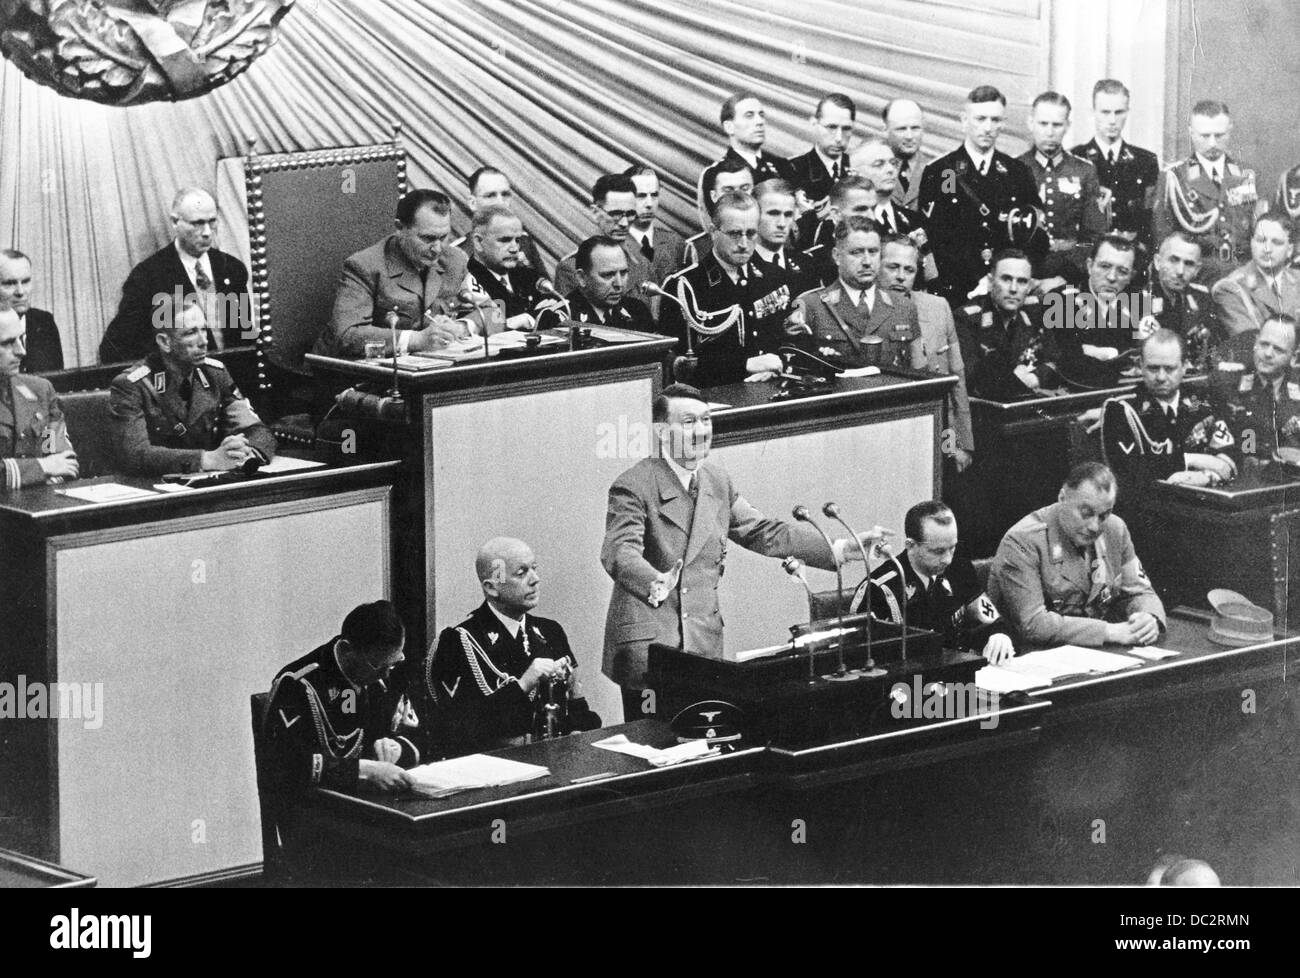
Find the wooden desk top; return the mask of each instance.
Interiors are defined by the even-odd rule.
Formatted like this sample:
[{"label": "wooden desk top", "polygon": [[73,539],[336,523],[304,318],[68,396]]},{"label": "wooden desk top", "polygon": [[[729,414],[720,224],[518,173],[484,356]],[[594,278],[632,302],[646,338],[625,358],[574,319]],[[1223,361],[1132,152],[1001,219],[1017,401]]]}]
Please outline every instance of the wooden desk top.
[{"label": "wooden desk top", "polygon": [[1172,484],[1164,481],[1155,482],[1155,489],[1158,505],[1170,502],[1213,509],[1238,511],[1300,506],[1300,478],[1271,463],[1264,466],[1248,466],[1230,483],[1214,488]]}]

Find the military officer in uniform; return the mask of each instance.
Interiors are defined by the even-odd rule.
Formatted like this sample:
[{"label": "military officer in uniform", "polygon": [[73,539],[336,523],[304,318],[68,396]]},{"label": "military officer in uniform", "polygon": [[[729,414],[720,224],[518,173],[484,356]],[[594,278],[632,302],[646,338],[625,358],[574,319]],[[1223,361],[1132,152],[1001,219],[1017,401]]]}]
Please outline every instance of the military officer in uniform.
[{"label": "military officer in uniform", "polygon": [[792,297],[784,275],[776,275],[752,260],[758,237],[759,206],[752,196],[733,192],[722,197],[715,205],[715,227],[712,233],[712,249],[697,262],[666,281],[664,290],[677,300],[662,303],[660,331],[680,338],[679,353],[693,352],[699,359],[692,379],[705,388],[745,380],[769,380],[784,368],[777,350],[786,341],[785,322],[791,308]]},{"label": "military officer in uniform", "polygon": [[1227,106],[1219,101],[1203,100],[1192,108],[1189,131],[1193,152],[1191,156],[1167,167],[1161,173],[1155,197],[1154,234],[1159,241],[1177,228],[1207,238],[1212,243],[1204,257],[1203,280],[1212,283],[1248,260],[1253,219],[1265,206],[1260,200],[1255,171],[1226,155],[1232,124]]},{"label": "military officer in uniform", "polygon": [[1300,316],[1300,272],[1291,267],[1294,226],[1290,218],[1279,212],[1269,212],[1255,219],[1250,241],[1251,261],[1214,283],[1212,293],[1219,321],[1227,339],[1258,331],[1265,319],[1274,314]]},{"label": "military officer in uniform", "polygon": [[795,192],[785,181],[769,180],[756,187],[754,195],[759,205],[759,235],[753,259],[774,276],[785,276],[791,296],[797,296],[817,284],[813,264],[807,255],[791,245],[792,233],[795,226],[797,207]]},{"label": "military officer in uniform", "polygon": [[173,314],[176,321],[155,333],[156,352],[119,374],[111,384],[109,407],[114,446],[119,464],[128,473],[155,475],[178,472],[233,469],[254,460],[266,462],[275,456],[276,439],[254,412],[220,361],[207,357],[205,319],[201,308],[191,299]]},{"label": "military officer in uniform", "polygon": [[1030,292],[1033,282],[1031,262],[1025,253],[1016,249],[1004,249],[994,256],[985,291],[970,302],[954,309],[954,319],[967,379],[967,389],[971,396],[1005,402],[1022,399],[1052,381],[1051,364],[1056,358],[1054,338],[1043,336],[1041,304]]},{"label": "military officer in uniform", "polygon": [[1102,79],[1095,84],[1092,96],[1095,135],[1093,139],[1072,148],[1071,153],[1088,161],[1095,167],[1101,187],[1109,192],[1109,214],[1111,231],[1135,238],[1138,244],[1138,271],[1143,271],[1150,260],[1154,245],[1152,237],[1152,211],[1160,171],[1159,160],[1155,153],[1128,143],[1122,138],[1129,111],[1130,93],[1126,86],[1114,79]]},{"label": "military officer in uniform", "polygon": [[[532,614],[540,599],[540,581],[535,553],[521,540],[499,537],[485,542],[476,556],[475,568],[485,600],[466,620],[441,632],[434,652],[426,659],[422,671],[423,692],[440,716],[444,728],[453,739],[447,746],[451,756],[521,744],[529,734],[540,734],[549,683],[572,683],[578,665],[564,630],[558,622]],[[601,721],[580,698],[570,703],[566,698],[564,716],[556,716],[558,734],[598,728]]]},{"label": "military officer in uniform", "polygon": [[838,272],[835,284],[804,292],[795,302],[795,322],[801,324],[794,339],[801,347],[849,367],[873,365],[925,369],[926,359],[916,307],[909,296],[878,285],[881,256],[880,234],[871,220],[861,217],[847,217],[837,225],[833,256]]},{"label": "military officer in uniform", "polygon": [[[849,609],[856,614],[867,606],[874,618],[902,625],[905,609],[907,626],[932,630],[943,636],[944,648],[976,651],[994,665],[1015,655],[1007,624],[978,583],[971,560],[958,546],[958,524],[949,506],[933,499],[912,506],[904,516],[905,550],[896,560],[885,559],[856,589]],[[880,543],[875,546],[876,554],[888,554],[887,544]]]},{"label": "military officer in uniform", "polygon": [[882,110],[882,118],[885,136],[899,163],[899,176],[892,195],[895,204],[917,210],[922,174],[925,164],[920,149],[924,134],[924,116],[919,104],[909,99],[895,99],[886,103]]},{"label": "military officer in uniform", "polygon": [[1237,473],[1230,452],[1234,439],[1224,419],[1216,417],[1208,399],[1180,391],[1186,366],[1183,338],[1171,330],[1159,328],[1142,342],[1139,361],[1142,383],[1135,398],[1112,398],[1106,402],[1102,420],[1102,440],[1105,456],[1120,485],[1120,499],[1136,501],[1149,492],[1152,483],[1163,478],[1176,483],[1206,486],[1227,482]]},{"label": "military officer in uniform", "polygon": [[936,260],[943,293],[954,305],[963,301],[988,272],[993,253],[1020,241],[1035,262],[1046,253],[1046,237],[1036,230],[1041,204],[1033,176],[1023,163],[995,149],[1005,119],[1006,99],[995,87],[981,86],[970,92],[961,115],[965,137],[963,145],[927,165],[922,175],[919,208],[927,223],[927,232]]},{"label": "military officer in uniform", "polygon": [[0,308],[0,488],[13,489],[76,478],[79,471],[78,459],[67,436],[61,407],[52,385],[43,378],[19,374],[25,352],[23,323],[12,309]]},{"label": "military officer in uniform", "polygon": [[835,183],[831,189],[825,218],[817,223],[809,242],[804,244],[801,232],[800,244],[813,266],[816,284],[831,285],[836,279],[838,271],[833,253],[836,230],[840,222],[847,217],[856,217],[873,220],[878,197],[874,182],[864,174],[851,173]]},{"label": "military officer in uniform", "polygon": [[1005,533],[992,565],[987,590],[1001,614],[1009,620],[1020,643],[1037,649],[1067,644],[1098,646],[1106,644],[1149,645],[1156,642],[1165,628],[1165,611],[1141,565],[1124,521],[1113,513],[1117,492],[1113,473],[1103,464],[1087,461],[1072,468],[1055,503],[1029,514]]},{"label": "military officer in uniform", "polygon": [[1049,251],[1036,271],[1039,279],[1059,278],[1061,283],[1079,284],[1085,276],[1085,262],[1095,240],[1107,231],[1107,207],[1095,169],[1089,161],[1063,150],[1062,142],[1070,124],[1071,104],[1064,95],[1050,91],[1038,95],[1032,104],[1029,125],[1034,147],[1018,158],[1030,168],[1038,187],[1043,209],[1043,225],[1049,237]]},{"label": "military officer in uniform", "polygon": [[1253,371],[1242,375],[1235,388],[1219,396],[1216,413],[1226,419],[1233,436],[1233,455],[1239,466],[1251,458],[1265,463],[1272,460],[1278,447],[1300,448],[1300,384],[1293,380],[1292,365],[1297,346],[1297,320],[1287,314],[1270,314],[1265,319],[1255,340],[1252,353]]},{"label": "military officer in uniform", "polygon": [[1129,292],[1136,252],[1136,242],[1119,235],[1108,234],[1098,239],[1087,262],[1088,285],[1086,290],[1063,288],[1044,297],[1043,329],[1050,332],[1057,344],[1056,369],[1060,378],[1077,387],[1092,388],[1116,386],[1123,371],[1133,366],[1137,344],[1142,334],[1139,329],[1140,317],[1135,317],[1133,311],[1135,300]]},{"label": "military officer in uniform", "polygon": [[1300,163],[1283,172],[1279,179],[1278,187],[1272,209],[1285,214],[1294,222],[1300,219]]},{"label": "military officer in uniform", "polygon": [[[569,318],[577,322],[644,332],[654,332],[654,324],[647,306],[638,298],[630,294],[628,286],[628,270],[626,252],[620,242],[608,236],[596,235],[583,241],[574,255],[578,286],[567,296]],[[558,325],[549,312],[542,320],[542,326]]]},{"label": "military officer in uniform", "polygon": [[1217,319],[1209,288],[1196,281],[1201,265],[1201,240],[1182,231],[1174,231],[1161,242],[1152,265],[1152,280],[1142,292],[1140,306],[1142,316],[1139,326],[1139,332],[1148,333],[1157,328],[1167,329],[1182,337],[1187,363],[1200,373],[1211,368],[1211,353],[1220,339]]}]

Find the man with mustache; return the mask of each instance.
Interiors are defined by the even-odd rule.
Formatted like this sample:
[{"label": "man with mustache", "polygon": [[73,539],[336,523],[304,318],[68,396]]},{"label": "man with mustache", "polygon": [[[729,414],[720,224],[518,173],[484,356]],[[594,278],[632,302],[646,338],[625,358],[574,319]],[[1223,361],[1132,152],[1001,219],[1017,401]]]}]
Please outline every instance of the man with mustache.
[{"label": "man with mustache", "polygon": [[1106,644],[1149,645],[1156,642],[1165,628],[1165,612],[1135,552],[1127,525],[1113,513],[1117,494],[1115,478],[1107,465],[1086,461],[1071,469],[1055,503],[1029,514],[1007,531],[998,549],[988,580],[988,592],[1000,612],[1012,623],[1020,645],[1043,648],[1069,644],[1099,646]]}]

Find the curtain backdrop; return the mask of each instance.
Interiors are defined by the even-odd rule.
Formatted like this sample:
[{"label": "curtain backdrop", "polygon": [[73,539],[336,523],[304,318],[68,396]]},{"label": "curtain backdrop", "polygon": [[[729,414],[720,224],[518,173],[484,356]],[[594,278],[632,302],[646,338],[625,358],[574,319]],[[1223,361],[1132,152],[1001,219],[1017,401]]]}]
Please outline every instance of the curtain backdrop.
[{"label": "curtain backdrop", "polygon": [[1049,79],[1049,0],[972,0],[963,4],[927,0],[657,0],[301,0],[281,24],[281,41],[234,82],[196,101],[119,109],[66,99],[27,80],[5,61],[0,81],[0,239],[33,255],[37,279],[36,305],[51,309],[60,323],[69,364],[91,363],[129,268],[171,238],[168,211],[174,189],[190,184],[215,188],[218,159],[244,154],[252,137],[260,154],[386,141],[395,122],[403,123],[412,186],[433,186],[463,201],[467,174],[489,161],[513,177],[524,221],[553,259],[593,230],[587,212],[589,186],[599,174],[644,159],[663,173],[665,220],[682,231],[695,231],[692,195],[699,169],[722,152],[717,106],[732,91],[751,88],[767,102],[771,149],[787,156],[807,149],[809,112],[820,93],[842,89],[858,100],[861,131],[879,131],[879,109],[893,96],[915,97],[928,112],[927,156],[947,151],[959,138],[957,115],[965,91],[985,81],[999,86],[1011,98],[1009,151],[1020,151],[1026,105]]}]

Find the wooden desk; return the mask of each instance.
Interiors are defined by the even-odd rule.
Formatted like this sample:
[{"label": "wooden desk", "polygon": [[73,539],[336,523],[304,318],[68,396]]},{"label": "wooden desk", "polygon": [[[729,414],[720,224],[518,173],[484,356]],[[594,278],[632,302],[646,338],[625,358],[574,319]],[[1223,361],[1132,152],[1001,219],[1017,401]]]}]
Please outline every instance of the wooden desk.
[{"label": "wooden desk", "polygon": [[[360,602],[388,596],[390,569],[390,498],[396,463],[301,471],[217,487],[104,504],[76,501],[45,485],[0,495],[0,682],[12,690],[43,688],[64,719],[10,718],[0,720],[0,833],[6,846],[83,869],[110,885],[129,885],[225,873],[260,860],[260,833],[253,766],[249,695],[266,689],[278,668],[334,636],[345,613]],[[126,479],[125,483],[147,488],[153,479]]]},{"label": "wooden desk", "polygon": [[1300,587],[1292,587],[1292,578],[1300,574],[1300,481],[1271,466],[1265,469],[1247,467],[1234,482],[1216,489],[1157,483],[1139,505],[1134,518],[1134,536],[1147,571],[1166,602],[1208,608],[1206,594],[1215,587],[1234,589],[1275,614],[1275,627],[1283,633],[1300,624]]}]

